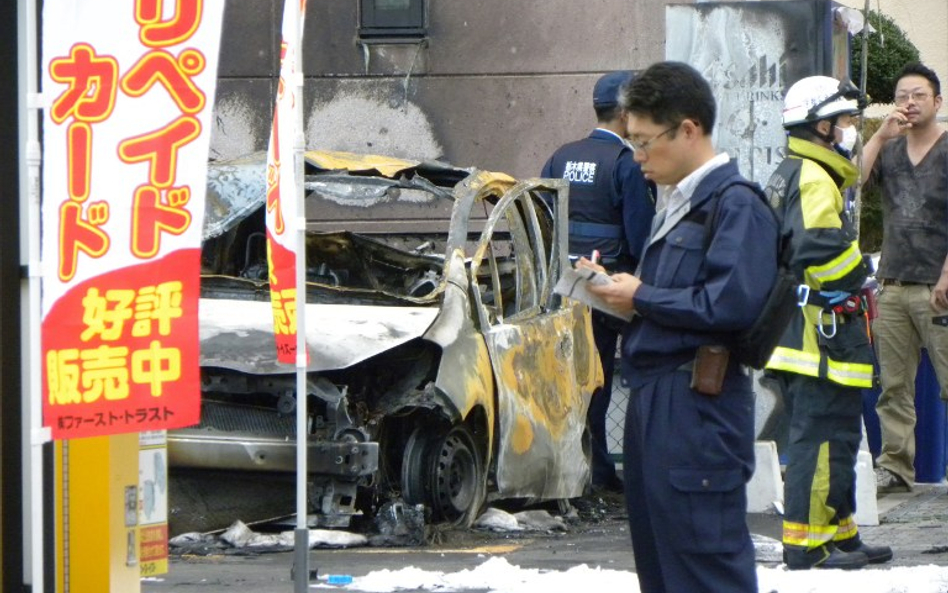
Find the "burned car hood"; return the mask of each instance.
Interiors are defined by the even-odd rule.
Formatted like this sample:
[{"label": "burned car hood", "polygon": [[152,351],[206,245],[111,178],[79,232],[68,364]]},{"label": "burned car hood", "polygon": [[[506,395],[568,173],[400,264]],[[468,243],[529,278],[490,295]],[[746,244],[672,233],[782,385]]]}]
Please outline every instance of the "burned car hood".
[{"label": "burned car hood", "polygon": [[[424,334],[440,311],[438,307],[395,307],[364,305],[307,304],[306,309],[306,331],[309,356],[308,371],[321,371],[346,368]],[[200,366],[205,367],[219,367],[258,375],[292,373],[295,367],[277,362],[271,303],[256,301],[202,298],[200,302]]]}]

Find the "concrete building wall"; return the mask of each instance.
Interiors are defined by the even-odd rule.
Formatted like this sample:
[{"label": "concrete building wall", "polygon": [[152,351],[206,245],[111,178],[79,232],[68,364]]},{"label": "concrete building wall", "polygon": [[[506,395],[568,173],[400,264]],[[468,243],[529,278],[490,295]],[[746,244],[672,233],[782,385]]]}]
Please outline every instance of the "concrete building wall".
[{"label": "concrete building wall", "polygon": [[[698,2],[659,0],[427,0],[427,37],[424,44],[360,44],[358,33],[358,0],[310,1],[305,30],[305,119],[308,146],[446,160],[456,164],[500,170],[519,176],[536,175],[548,155],[563,142],[585,135],[596,122],[591,104],[591,88],[598,75],[613,69],[641,69],[665,56],[666,5]],[[279,31],[283,0],[230,0],[226,3],[219,86],[211,148],[211,158],[227,158],[266,148],[278,74]],[[923,59],[948,81],[948,2],[944,0],[874,0],[871,5],[894,18],[919,48]],[[862,9],[865,0],[839,0],[840,4]]]},{"label": "concrete building wall", "polygon": [[[591,103],[592,84],[604,72],[616,69],[639,69],[664,57],[664,0],[477,0],[428,0],[428,36],[425,44],[359,44],[357,0],[309,2],[305,28],[305,120],[308,146],[446,160],[459,165],[499,170],[519,176],[535,176],[549,154],[562,143],[586,134],[596,122]],[[219,86],[211,148],[211,158],[228,158],[266,148],[278,73],[279,24],[282,17],[282,0],[231,0],[226,3]]]}]

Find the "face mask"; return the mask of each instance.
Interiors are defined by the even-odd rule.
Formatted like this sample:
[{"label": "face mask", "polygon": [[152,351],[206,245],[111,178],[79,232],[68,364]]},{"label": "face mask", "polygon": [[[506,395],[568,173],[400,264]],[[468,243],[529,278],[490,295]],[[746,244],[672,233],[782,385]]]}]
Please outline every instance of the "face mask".
[{"label": "face mask", "polygon": [[856,145],[858,137],[858,132],[853,125],[844,128],[836,126],[840,131],[842,136],[838,145],[846,151],[848,152],[852,152]]}]

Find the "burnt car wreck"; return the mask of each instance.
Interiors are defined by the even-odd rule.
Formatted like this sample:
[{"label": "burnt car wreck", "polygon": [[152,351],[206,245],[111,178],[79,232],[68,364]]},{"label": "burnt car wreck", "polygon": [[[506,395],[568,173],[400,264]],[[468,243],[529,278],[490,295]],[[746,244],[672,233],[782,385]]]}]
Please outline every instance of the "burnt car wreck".
[{"label": "burnt car wreck", "polygon": [[[586,413],[590,396],[603,382],[586,306],[555,295],[553,288],[566,262],[566,184],[549,180],[516,181],[505,175],[444,165],[344,153],[306,152],[306,338],[309,350],[307,401],[310,509],[321,526],[342,527],[394,500],[426,507],[432,521],[470,525],[485,502],[497,498],[556,500],[580,497],[589,479]],[[256,498],[279,504],[279,484],[292,483],[295,466],[296,367],[277,362],[269,292],[265,230],[265,155],[211,164],[202,263],[201,337],[202,419],[198,426],[168,432],[170,477],[190,484],[177,501],[172,487],[171,532],[218,529],[250,512]],[[206,495],[230,488],[232,501],[215,506]],[[292,492],[287,489],[285,513],[292,512]],[[200,498],[197,510],[182,508]]]}]

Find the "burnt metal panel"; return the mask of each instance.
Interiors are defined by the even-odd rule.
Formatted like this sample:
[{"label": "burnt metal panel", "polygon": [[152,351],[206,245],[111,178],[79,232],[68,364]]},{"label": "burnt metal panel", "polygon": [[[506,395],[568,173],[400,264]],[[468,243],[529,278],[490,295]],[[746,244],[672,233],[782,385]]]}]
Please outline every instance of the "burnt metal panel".
[{"label": "burnt metal panel", "polygon": [[[592,391],[602,385],[602,373],[594,350],[588,308],[574,302],[550,300],[551,284],[542,282],[544,294],[530,295],[525,287],[541,268],[556,269],[564,254],[565,232],[553,236],[551,249],[547,250],[539,235],[527,231],[517,220],[533,227],[534,217],[507,216],[518,211],[535,181],[526,181],[512,188],[496,206],[471,261],[470,275],[476,287],[480,267],[492,267],[494,230],[505,219],[517,246],[516,260],[522,277],[518,277],[516,309],[511,311],[493,310],[482,301],[482,289],[474,290],[475,302],[494,373],[497,395],[497,486],[501,497],[535,497],[558,499],[580,496],[589,478],[590,470],[584,443],[587,410]],[[540,252],[547,261],[524,267],[531,252]],[[557,213],[565,210],[566,192],[558,195]],[[559,229],[566,228],[561,215],[557,220]],[[538,458],[545,458],[548,463],[536,464]]]}]

